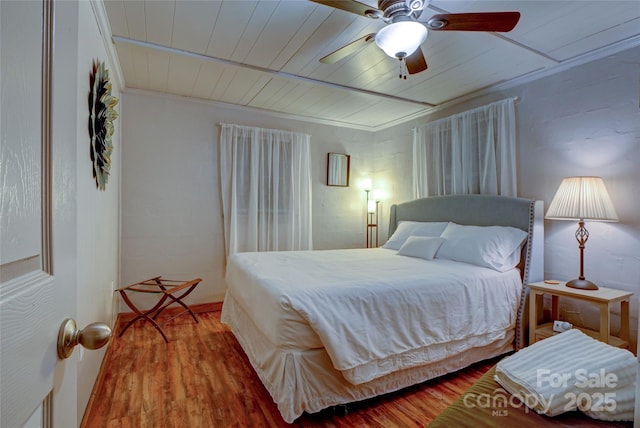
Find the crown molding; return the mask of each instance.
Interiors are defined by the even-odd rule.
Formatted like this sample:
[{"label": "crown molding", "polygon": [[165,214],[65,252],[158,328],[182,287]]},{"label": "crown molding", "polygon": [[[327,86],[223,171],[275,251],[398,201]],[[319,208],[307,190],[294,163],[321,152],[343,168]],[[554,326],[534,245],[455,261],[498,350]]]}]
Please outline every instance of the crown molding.
[{"label": "crown molding", "polygon": [[[453,99],[429,109],[423,116],[427,116],[442,110],[482,97],[503,91],[509,90],[570,69],[640,46],[640,35],[636,35],[624,40],[599,48],[588,53],[576,56],[552,66],[539,69],[515,78],[486,87],[457,98]],[[398,125],[408,121],[414,118],[408,118],[405,120],[396,121]]]},{"label": "crown molding", "polygon": [[[122,92],[125,94],[136,94],[187,102],[200,104],[214,108],[222,108],[242,112],[251,112],[267,116],[310,123],[353,129],[371,132],[376,132],[390,126],[378,127],[373,127],[344,122],[288,113],[278,112],[249,106],[245,106],[205,99],[167,93],[149,90],[132,88],[127,88]],[[420,112],[417,117],[425,115],[427,112]]]},{"label": "crown molding", "polygon": [[636,35],[623,40],[607,45],[584,54],[578,55],[563,61],[558,64],[528,73],[519,77],[497,84],[483,90],[484,91],[492,91],[510,89],[517,86],[535,81],[587,63],[602,59],[615,54],[640,46],[640,35]]},{"label": "crown molding", "polygon": [[90,4],[92,8],[96,21],[105,49],[110,67],[110,72],[117,89],[122,92],[125,88],[125,82],[117,53],[112,38],[112,34],[107,14],[104,5],[103,0],[90,0]]}]

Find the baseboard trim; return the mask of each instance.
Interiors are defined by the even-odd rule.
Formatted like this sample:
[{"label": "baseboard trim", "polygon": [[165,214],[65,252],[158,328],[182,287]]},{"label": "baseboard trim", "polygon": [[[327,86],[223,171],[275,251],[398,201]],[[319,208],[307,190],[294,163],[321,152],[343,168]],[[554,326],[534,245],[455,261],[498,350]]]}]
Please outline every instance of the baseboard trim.
[{"label": "baseboard trim", "polygon": [[[195,313],[216,312],[221,310],[222,306],[222,302],[212,302],[208,303],[189,305],[189,308]],[[119,312],[114,328],[114,332],[119,331],[119,327],[123,324],[128,322],[136,317],[135,312]],[[165,309],[159,318],[160,322],[164,318],[171,318],[183,311],[186,311],[181,307],[178,306]]]}]

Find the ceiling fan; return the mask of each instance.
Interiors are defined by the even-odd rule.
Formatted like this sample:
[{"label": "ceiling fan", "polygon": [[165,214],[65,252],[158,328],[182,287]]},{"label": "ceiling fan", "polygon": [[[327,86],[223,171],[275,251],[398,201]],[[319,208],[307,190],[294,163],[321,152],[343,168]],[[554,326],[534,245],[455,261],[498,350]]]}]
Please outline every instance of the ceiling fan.
[{"label": "ceiling fan", "polygon": [[[520,12],[485,12],[463,13],[446,13],[433,15],[424,22],[421,21],[424,10],[430,0],[378,0],[378,8],[353,0],[310,0],[324,5],[374,19],[381,19],[387,25],[375,33],[368,34],[342,47],[320,59],[322,63],[332,64],[356,52],[373,41],[390,57],[398,59],[405,64],[408,74],[415,74],[427,69],[427,65],[424,55],[420,46],[426,39],[429,30],[436,31],[469,31],[508,32],[512,30],[518,22],[520,17]],[[399,77],[404,77],[402,71]]]}]

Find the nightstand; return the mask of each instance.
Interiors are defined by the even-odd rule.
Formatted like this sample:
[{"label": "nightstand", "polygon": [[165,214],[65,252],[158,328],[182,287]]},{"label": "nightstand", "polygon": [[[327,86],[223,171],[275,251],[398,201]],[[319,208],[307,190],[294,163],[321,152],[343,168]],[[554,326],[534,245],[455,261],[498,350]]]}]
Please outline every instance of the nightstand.
[{"label": "nightstand", "polygon": [[[629,304],[630,296],[634,293],[601,287],[597,290],[584,290],[567,287],[565,282],[560,281],[557,285],[543,282],[528,284],[530,289],[529,304],[529,344],[533,343],[556,334],[553,330],[553,320],[559,320],[559,297],[565,297],[584,301],[599,307],[600,317],[599,331],[578,327],[581,331],[594,338],[617,347],[625,348],[629,347]],[[613,336],[610,332],[610,311],[613,304],[620,303],[620,336]],[[551,321],[538,325],[538,316],[541,311],[545,294],[551,295],[552,299]]]}]

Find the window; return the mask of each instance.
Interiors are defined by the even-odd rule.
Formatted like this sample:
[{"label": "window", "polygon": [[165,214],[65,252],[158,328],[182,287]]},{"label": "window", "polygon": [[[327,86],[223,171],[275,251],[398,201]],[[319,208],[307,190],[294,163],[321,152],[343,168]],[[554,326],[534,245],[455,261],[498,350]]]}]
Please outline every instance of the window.
[{"label": "window", "polygon": [[312,248],[311,235],[311,193],[310,138],[307,134],[226,124],[222,124],[220,143],[220,166],[227,255],[237,252],[250,251],[302,250]]}]

